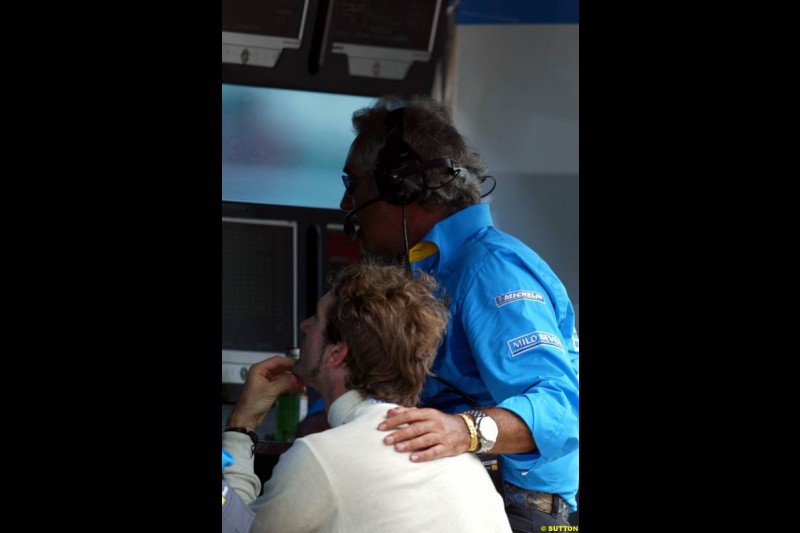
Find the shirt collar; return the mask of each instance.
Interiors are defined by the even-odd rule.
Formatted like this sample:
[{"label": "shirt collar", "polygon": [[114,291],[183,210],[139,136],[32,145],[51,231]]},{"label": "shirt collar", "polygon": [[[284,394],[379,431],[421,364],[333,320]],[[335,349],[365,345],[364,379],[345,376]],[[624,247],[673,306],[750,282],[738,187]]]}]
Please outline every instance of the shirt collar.
[{"label": "shirt collar", "polygon": [[327,416],[329,424],[333,427],[339,426],[351,421],[356,418],[360,409],[358,408],[367,400],[356,390],[349,390],[334,401],[331,405]]},{"label": "shirt collar", "polygon": [[488,204],[477,204],[461,210],[435,224],[422,240],[409,251],[410,262],[414,263],[424,260],[438,251],[439,255],[438,260],[440,267],[448,260],[451,255],[461,248],[462,243],[472,234],[482,228],[494,226],[492,220]]}]

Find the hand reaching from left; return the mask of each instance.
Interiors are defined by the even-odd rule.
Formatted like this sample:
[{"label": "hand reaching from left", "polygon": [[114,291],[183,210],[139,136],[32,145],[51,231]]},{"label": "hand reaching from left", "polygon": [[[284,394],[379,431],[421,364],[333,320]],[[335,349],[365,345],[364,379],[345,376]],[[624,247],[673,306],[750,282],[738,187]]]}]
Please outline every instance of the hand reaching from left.
[{"label": "hand reaching from left", "polygon": [[250,431],[254,431],[259,426],[279,395],[286,392],[301,392],[305,390],[305,386],[290,372],[295,361],[284,356],[274,356],[251,366],[244,385],[242,393],[235,407],[228,420],[228,427],[243,427]]}]

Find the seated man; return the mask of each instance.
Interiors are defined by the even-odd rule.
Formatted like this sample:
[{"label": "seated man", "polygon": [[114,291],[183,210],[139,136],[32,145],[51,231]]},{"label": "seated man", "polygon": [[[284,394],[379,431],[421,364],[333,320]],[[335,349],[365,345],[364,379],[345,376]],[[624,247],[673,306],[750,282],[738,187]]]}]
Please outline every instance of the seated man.
[{"label": "seated man", "polygon": [[[229,431],[223,432],[223,447],[235,456],[235,464],[224,471],[228,482],[256,512],[251,532],[279,531],[404,532],[412,531],[511,532],[503,502],[478,457],[468,453],[435,461],[416,463],[382,443],[385,435],[376,428],[392,405],[415,406],[446,326],[448,314],[431,292],[436,282],[422,272],[414,279],[399,267],[359,264],[344,268],[332,288],[318,303],[317,313],[300,324],[304,335],[298,362],[278,356],[251,366],[240,400],[228,420]],[[249,432],[258,426],[279,393],[297,388],[297,378],[321,393],[332,429],[300,438],[281,457],[259,499],[260,482],[253,470]]]}]

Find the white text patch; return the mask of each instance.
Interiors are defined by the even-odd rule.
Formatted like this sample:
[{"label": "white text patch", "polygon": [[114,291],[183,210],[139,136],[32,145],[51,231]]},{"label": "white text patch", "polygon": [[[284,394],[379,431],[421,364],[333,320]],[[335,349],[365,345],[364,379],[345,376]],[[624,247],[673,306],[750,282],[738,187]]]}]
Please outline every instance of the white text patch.
[{"label": "white text patch", "polygon": [[561,340],[555,335],[546,332],[534,331],[507,341],[507,344],[512,357],[514,357],[522,353],[532,350],[541,346],[551,346],[564,350]]},{"label": "white text patch", "polygon": [[501,295],[495,296],[495,302],[497,307],[499,307],[517,300],[532,300],[544,303],[544,299],[542,294],[534,291],[526,290],[517,290],[519,291],[514,291]]}]

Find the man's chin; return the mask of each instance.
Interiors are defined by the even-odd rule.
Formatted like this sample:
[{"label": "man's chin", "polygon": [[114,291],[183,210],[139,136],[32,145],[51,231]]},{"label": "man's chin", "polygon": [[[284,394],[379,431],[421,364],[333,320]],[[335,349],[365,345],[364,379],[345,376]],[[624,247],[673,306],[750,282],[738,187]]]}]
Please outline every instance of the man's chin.
[{"label": "man's chin", "polygon": [[302,371],[298,373],[298,372],[293,369],[291,372],[299,382],[305,386],[308,386],[305,382],[303,378],[303,373]]}]

